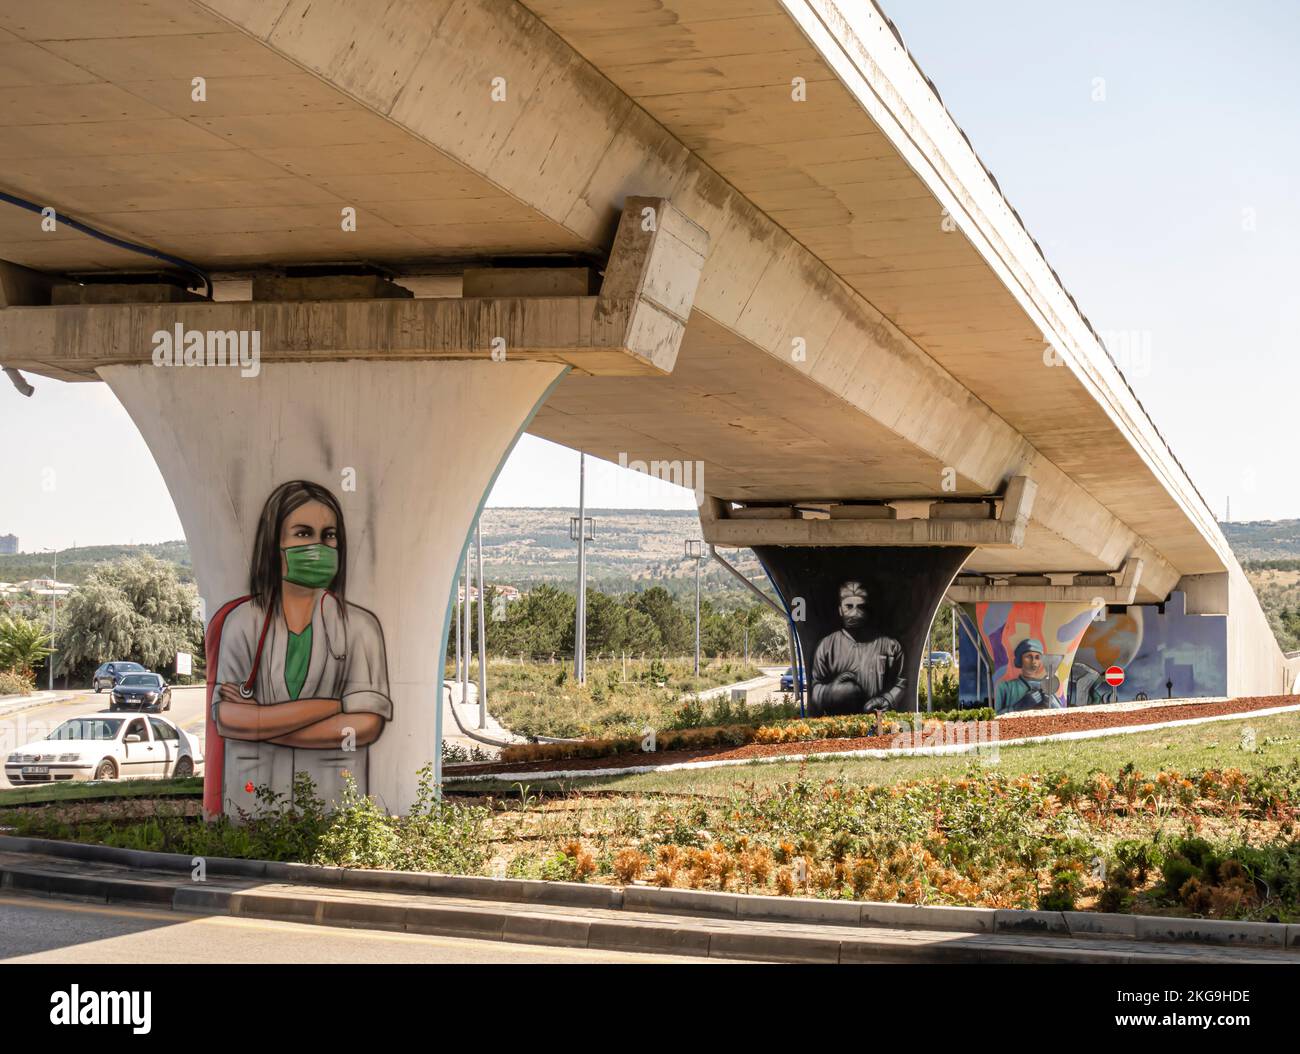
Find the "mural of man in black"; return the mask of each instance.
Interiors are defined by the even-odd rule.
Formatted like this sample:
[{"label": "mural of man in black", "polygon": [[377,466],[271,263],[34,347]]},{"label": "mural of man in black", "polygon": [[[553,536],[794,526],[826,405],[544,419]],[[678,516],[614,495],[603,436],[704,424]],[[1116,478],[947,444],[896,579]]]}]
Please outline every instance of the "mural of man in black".
[{"label": "mural of man in black", "polygon": [[812,711],[814,715],[831,715],[901,709],[904,703],[907,683],[904,651],[898,641],[888,636],[874,634],[867,627],[867,591],[861,582],[849,580],[839,587],[839,612],[842,628],[827,635],[816,646],[812,670]]}]

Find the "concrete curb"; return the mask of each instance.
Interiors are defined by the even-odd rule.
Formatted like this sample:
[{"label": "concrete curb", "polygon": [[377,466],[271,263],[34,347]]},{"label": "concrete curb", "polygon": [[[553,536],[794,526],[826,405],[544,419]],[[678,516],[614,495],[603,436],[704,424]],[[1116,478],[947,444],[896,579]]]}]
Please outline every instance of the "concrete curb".
[{"label": "concrete curb", "polygon": [[128,904],[200,914],[477,939],[613,951],[796,963],[837,964],[897,962],[969,963],[1041,963],[1072,962],[1169,964],[1189,962],[1189,955],[1153,950],[1150,946],[1082,948],[1041,944],[964,945],[958,941],[922,942],[903,932],[856,932],[844,926],[835,934],[823,929],[800,933],[794,926],[771,927],[755,921],[751,930],[726,929],[722,923],[668,916],[661,922],[635,917],[624,920],[529,912],[522,906],[502,905],[424,904],[343,900],[274,891],[229,891],[209,887],[71,875],[9,866],[0,870],[0,885],[10,891],[97,903]]},{"label": "concrete curb", "polygon": [[[1020,934],[1250,948],[1300,949],[1300,925],[1081,912],[1057,912],[783,897],[633,885],[622,887],[563,882],[337,868],[306,864],[205,857],[206,875],[382,894],[414,894],[476,900],[495,905],[539,906],[633,912],[697,918],[846,927],[894,927],[975,935]],[[393,919],[360,902],[345,907],[335,900],[252,891],[227,892],[193,883],[178,888],[155,880],[107,879],[0,866],[4,885],[18,890],[84,897],[99,901],[135,900],[189,911],[273,915],[337,924],[395,926]],[[180,854],[158,853],[55,840],[0,836],[0,852],[21,853],[189,875],[196,859]],[[412,911],[455,911],[451,924],[493,928],[464,908],[421,908]],[[517,935],[541,924],[498,911],[504,927],[507,914]],[[617,935],[606,922],[590,922],[587,935]],[[442,915],[420,915],[415,921],[426,924]],[[348,916],[353,905],[361,915]]]},{"label": "concrete curb", "polygon": [[529,781],[565,779],[586,779],[739,766],[837,759],[944,756],[970,754],[1037,744],[1108,737],[1230,720],[1243,720],[1300,711],[1300,704],[1290,705],[1138,725],[1079,730],[985,742],[897,748],[871,748],[847,751],[828,751],[771,755],[743,758],[599,768],[517,771],[458,775],[450,771],[444,775],[444,785],[481,782],[525,783]]},{"label": "concrete curb", "polygon": [[[61,701],[58,691],[45,691],[30,696],[12,697],[7,700],[0,701],[0,720],[12,715]],[[75,697],[69,695],[69,699]]]}]

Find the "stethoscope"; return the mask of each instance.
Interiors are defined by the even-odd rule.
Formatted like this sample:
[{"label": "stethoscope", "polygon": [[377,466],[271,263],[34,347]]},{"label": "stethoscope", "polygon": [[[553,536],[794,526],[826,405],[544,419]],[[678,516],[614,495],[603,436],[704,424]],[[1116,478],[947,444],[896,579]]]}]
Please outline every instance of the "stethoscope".
[{"label": "stethoscope", "polygon": [[[240,698],[249,699],[253,697],[263,651],[272,618],[272,612],[268,611],[264,618],[249,677],[238,688]],[[328,624],[325,618],[324,605],[325,597],[330,595],[341,608],[341,603],[330,590],[325,590],[320,598],[321,621],[325,631],[325,644],[330,656],[337,661],[343,661],[346,657],[346,636],[343,650],[336,654],[331,647]]]}]

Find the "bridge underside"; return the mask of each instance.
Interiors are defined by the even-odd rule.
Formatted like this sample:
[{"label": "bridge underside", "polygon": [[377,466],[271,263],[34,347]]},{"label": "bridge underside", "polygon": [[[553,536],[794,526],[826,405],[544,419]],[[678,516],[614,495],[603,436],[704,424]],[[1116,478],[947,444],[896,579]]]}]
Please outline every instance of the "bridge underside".
[{"label": "bridge underside", "polygon": [[[1094,590],[1157,606],[1185,593],[1189,616],[1226,615],[1227,692],[1276,691],[1292,675],[1215,520],[1092,329],[875,5],[806,0],[398,0],[378,5],[346,0],[65,0],[37,5],[0,0],[0,188],[64,219],[0,205],[0,365],[71,381],[143,376],[155,333],[258,332],[266,376],[287,405],[290,378],[330,390],[305,420],[326,446],[334,414],[351,444],[363,444],[362,413],[330,377],[369,362],[420,374],[413,391],[435,392],[428,371],[468,371],[483,394],[493,369],[516,378],[492,448],[504,453],[516,427],[615,461],[702,464],[707,528],[722,544],[800,546],[946,546],[971,604],[1080,602],[1035,590]],[[216,304],[162,285],[126,287],[121,275],[157,265],[69,226],[67,215],[211,271]],[[346,443],[317,465],[269,453],[254,487],[229,464],[209,467],[231,497],[231,531],[251,546],[256,493],[299,472],[354,468]],[[415,454],[438,467],[424,485],[435,488],[470,440],[424,430]],[[220,596],[239,575],[234,555],[196,559]],[[466,502],[491,476],[490,459],[446,490]],[[403,515],[395,487],[390,510],[363,509],[382,534]],[[371,598],[383,623],[409,614],[393,595]],[[364,597],[387,581],[371,541]],[[447,582],[460,549],[440,536]],[[147,404],[126,398],[138,421]]]}]

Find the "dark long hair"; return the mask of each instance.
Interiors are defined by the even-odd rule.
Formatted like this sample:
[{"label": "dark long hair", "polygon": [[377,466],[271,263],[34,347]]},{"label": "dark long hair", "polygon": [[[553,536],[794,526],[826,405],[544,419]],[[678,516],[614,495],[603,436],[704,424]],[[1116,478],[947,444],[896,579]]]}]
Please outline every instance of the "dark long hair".
[{"label": "dark long hair", "polygon": [[284,523],[291,513],[311,501],[317,501],[329,508],[335,516],[337,536],[338,570],[330,589],[340,602],[340,610],[347,611],[344,603],[347,560],[346,535],[342,510],[336,498],[327,488],[309,481],[297,480],[281,484],[267,498],[260,517],[256,533],[250,570],[249,589],[255,603],[265,611],[272,612],[280,608],[282,585],[280,534]]}]

